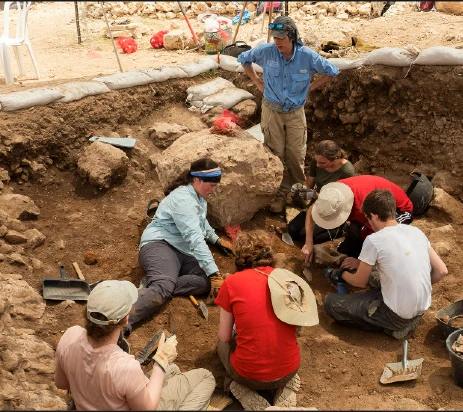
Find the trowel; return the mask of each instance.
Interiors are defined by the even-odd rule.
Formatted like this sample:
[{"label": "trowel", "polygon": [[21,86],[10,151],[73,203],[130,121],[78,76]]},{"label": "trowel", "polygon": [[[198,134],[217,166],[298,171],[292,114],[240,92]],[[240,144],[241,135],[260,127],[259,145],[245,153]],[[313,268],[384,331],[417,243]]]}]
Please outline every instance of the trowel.
[{"label": "trowel", "polygon": [[117,147],[126,148],[131,148],[135,147],[136,139],[127,137],[123,138],[105,137],[93,136],[88,140],[91,142],[101,142],[110,144]]},{"label": "trowel", "polygon": [[407,360],[408,348],[408,342],[406,339],[403,343],[403,358],[401,362],[391,363],[386,364],[379,382],[386,384],[417,379],[421,375],[422,365],[424,359],[422,358],[415,360]]},{"label": "trowel", "polygon": [[202,312],[202,314],[207,321],[208,318],[208,309],[206,305],[201,301],[198,303],[194,296],[190,295],[189,296],[189,297],[194,306]]}]

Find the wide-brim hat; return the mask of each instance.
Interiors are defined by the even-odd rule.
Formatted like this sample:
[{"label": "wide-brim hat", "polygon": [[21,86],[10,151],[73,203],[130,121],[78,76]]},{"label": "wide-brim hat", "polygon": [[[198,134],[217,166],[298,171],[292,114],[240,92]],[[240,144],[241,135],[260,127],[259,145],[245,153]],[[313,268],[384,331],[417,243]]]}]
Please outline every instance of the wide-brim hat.
[{"label": "wide-brim hat", "polygon": [[312,290],[308,284],[301,278],[295,274],[285,269],[274,269],[269,276],[268,281],[268,285],[270,290],[272,306],[275,314],[280,321],[293,325],[302,326],[312,326],[318,324],[319,322],[316,300]]},{"label": "wide-brim hat", "polygon": [[343,183],[337,182],[332,182],[323,186],[312,208],[312,218],[317,225],[325,229],[333,229],[343,224],[348,218],[351,212],[354,201],[354,195],[350,187]]}]

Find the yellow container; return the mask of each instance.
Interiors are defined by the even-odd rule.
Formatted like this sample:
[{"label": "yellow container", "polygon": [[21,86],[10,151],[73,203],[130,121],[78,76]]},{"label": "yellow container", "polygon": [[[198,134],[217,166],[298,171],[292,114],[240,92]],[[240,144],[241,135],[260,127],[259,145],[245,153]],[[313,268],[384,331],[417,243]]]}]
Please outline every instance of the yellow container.
[{"label": "yellow container", "polygon": [[204,32],[205,50],[207,54],[217,54],[218,52],[222,52],[225,46],[231,44],[232,34],[232,28],[228,28],[220,31],[210,32]]}]

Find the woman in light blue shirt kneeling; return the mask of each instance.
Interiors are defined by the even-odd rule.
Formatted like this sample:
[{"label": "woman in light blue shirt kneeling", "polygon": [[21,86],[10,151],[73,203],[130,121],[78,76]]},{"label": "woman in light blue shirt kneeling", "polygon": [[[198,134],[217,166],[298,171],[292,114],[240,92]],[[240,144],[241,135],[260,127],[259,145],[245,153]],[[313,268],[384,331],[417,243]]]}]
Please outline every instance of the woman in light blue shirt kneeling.
[{"label": "woman in light blue shirt kneeling", "polygon": [[173,296],[184,296],[210,293],[211,299],[216,296],[223,282],[222,277],[206,242],[215,245],[221,253],[227,255],[233,253],[225,242],[221,243],[217,235],[206,219],[207,211],[207,200],[221,180],[222,172],[217,163],[208,158],[202,158],[192,163],[189,170],[182,172],[165,190],[166,197],[160,202],[152,221],[143,232],[139,247],[139,263],[145,274],[142,288],[138,290],[138,299],[134,306],[134,313],[129,316],[129,323],[124,331],[125,337],[131,333],[132,325],[156,313]]}]

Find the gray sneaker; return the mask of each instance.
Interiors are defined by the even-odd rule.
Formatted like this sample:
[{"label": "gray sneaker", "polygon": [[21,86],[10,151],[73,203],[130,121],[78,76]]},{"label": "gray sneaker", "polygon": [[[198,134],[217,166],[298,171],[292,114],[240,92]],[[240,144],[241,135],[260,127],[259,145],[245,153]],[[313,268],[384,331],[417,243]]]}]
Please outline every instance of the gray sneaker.
[{"label": "gray sneaker", "polygon": [[296,392],[298,392],[300,388],[301,382],[300,378],[297,373],[286,385],[286,386],[277,390],[274,397],[274,406],[288,408],[292,408],[296,407],[297,401],[296,396]]},{"label": "gray sneaker", "polygon": [[271,203],[270,208],[270,212],[273,213],[280,213],[285,209],[286,203],[286,199],[283,197],[278,197]]},{"label": "gray sneaker", "polygon": [[392,336],[396,339],[399,340],[403,340],[410,332],[414,331],[419,324],[420,324],[422,316],[417,316],[412,322],[402,329],[393,331],[389,334]]},{"label": "gray sneaker", "polygon": [[252,390],[240,384],[235,381],[231,381],[230,388],[231,392],[234,396],[241,404],[245,410],[256,411],[263,410],[271,406],[269,402],[255,391]]}]

